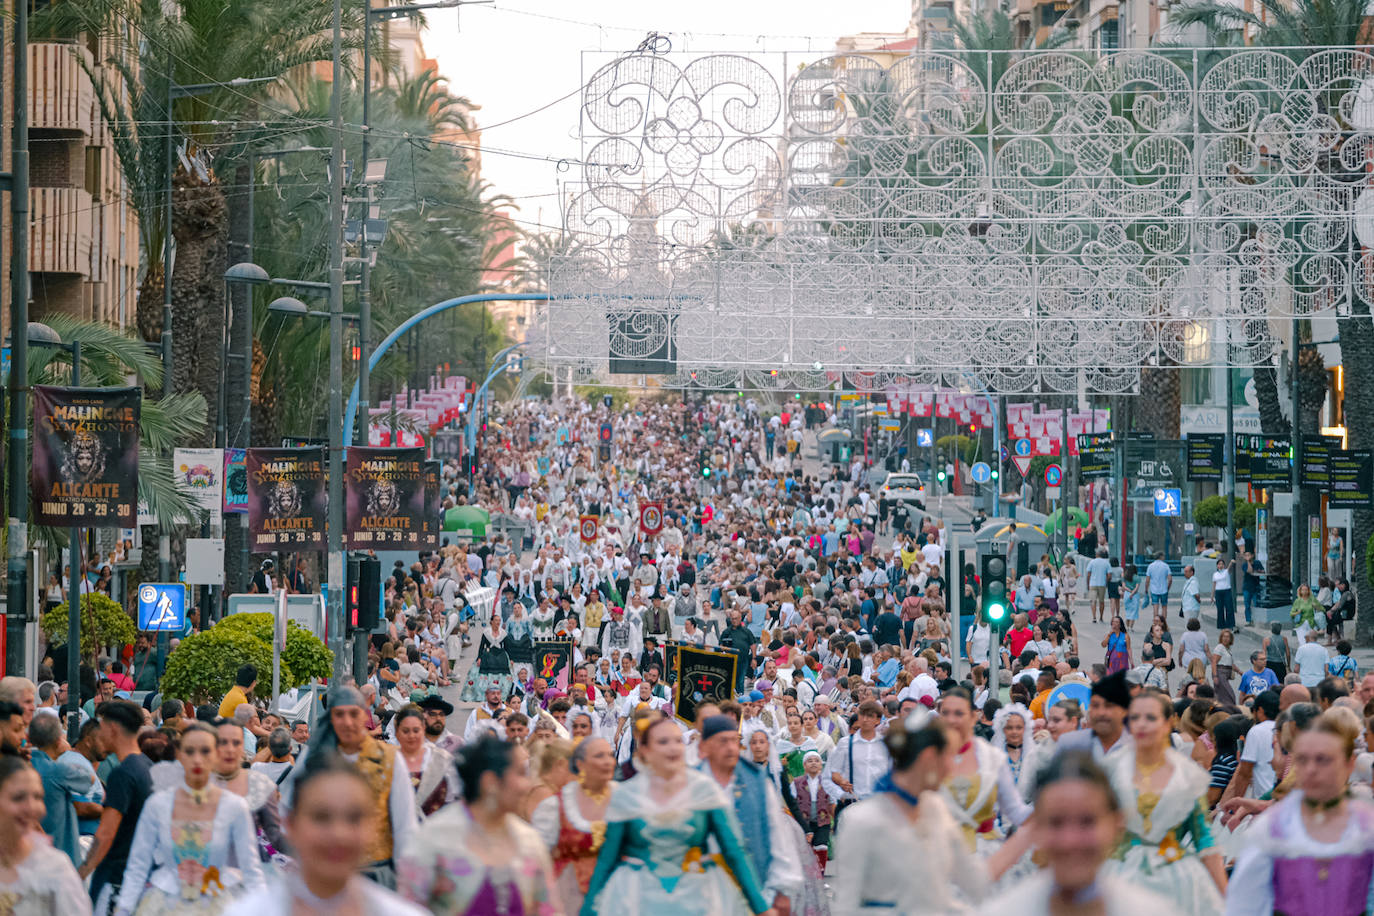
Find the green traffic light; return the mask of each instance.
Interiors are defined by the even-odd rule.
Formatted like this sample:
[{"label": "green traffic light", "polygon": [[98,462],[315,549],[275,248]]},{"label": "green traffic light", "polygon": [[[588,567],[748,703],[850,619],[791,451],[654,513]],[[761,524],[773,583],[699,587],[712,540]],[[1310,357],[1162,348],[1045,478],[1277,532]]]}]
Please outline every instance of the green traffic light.
[{"label": "green traffic light", "polygon": [[703,478],[709,478],[712,472],[710,467],[702,467],[702,474]]},{"label": "green traffic light", "polygon": [[936,473],[937,481],[943,483],[946,479],[946,472],[942,470]]},{"label": "green traffic light", "polygon": [[998,479],[999,475],[999,471],[995,469],[991,469],[991,479]]},{"label": "green traffic light", "polygon": [[987,615],[989,620],[993,622],[1000,622],[1005,618],[1007,610],[1006,605],[999,603],[990,603],[987,608]]}]

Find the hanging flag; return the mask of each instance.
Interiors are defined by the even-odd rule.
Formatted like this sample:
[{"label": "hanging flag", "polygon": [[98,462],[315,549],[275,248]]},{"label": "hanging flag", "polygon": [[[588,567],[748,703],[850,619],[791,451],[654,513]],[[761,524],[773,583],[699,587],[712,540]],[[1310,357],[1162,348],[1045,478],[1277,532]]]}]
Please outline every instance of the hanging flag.
[{"label": "hanging flag", "polygon": [[590,544],[595,542],[597,538],[597,533],[599,518],[595,515],[581,515],[579,521],[579,531],[582,542]]},{"label": "hanging flag", "polygon": [[675,715],[687,723],[695,723],[697,705],[708,702],[720,703],[732,698],[739,659],[737,654],[679,645],[676,654]]},{"label": "hanging flag", "polygon": [[641,530],[648,536],[655,536],[663,529],[663,506],[661,502],[645,502],[640,505],[639,522]]},{"label": "hanging flag", "polygon": [[141,394],[139,388],[70,388],[39,385],[34,387],[34,435],[30,480],[34,524],[58,527],[132,527],[138,518],[138,465]]}]

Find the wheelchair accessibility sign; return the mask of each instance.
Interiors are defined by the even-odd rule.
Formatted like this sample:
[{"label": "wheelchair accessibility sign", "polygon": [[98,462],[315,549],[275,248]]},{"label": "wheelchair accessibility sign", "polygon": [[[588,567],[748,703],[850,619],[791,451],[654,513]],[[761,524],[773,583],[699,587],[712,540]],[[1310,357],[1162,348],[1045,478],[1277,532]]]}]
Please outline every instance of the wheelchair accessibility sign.
[{"label": "wheelchair accessibility sign", "polygon": [[184,583],[165,584],[145,583],[138,588],[138,626],[141,631],[158,631],[181,632],[185,627],[186,596]]}]

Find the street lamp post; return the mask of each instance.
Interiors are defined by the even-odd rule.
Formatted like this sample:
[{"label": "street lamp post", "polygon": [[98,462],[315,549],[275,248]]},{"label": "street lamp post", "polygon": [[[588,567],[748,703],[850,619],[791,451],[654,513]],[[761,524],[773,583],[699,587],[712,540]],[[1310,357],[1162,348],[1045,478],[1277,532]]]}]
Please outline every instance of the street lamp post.
[{"label": "street lamp post", "polygon": [[[84,580],[81,569],[81,528],[75,525],[69,529],[69,601],[67,647],[67,665],[69,690],[68,703],[68,741],[74,745],[78,739],[80,724],[80,690],[76,688],[80,662],[81,584]],[[65,344],[55,331],[43,324],[33,323],[28,325],[26,341],[29,346],[68,350],[72,360],[70,385],[77,388],[80,384],[81,344],[79,338]],[[17,335],[12,335],[12,339],[17,341]]]}]

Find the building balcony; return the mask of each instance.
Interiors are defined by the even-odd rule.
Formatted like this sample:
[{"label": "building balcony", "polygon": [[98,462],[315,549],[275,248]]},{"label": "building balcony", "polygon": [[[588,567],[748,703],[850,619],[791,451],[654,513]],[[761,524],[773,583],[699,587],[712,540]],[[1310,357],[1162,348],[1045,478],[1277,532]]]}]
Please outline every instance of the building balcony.
[{"label": "building balcony", "polygon": [[31,272],[90,275],[93,238],[92,226],[93,214],[91,194],[80,188],[50,187],[35,187],[30,189],[31,219],[29,241],[29,268]]},{"label": "building balcony", "polygon": [[52,130],[92,135],[98,115],[93,85],[86,67],[92,64],[90,53],[82,46],[73,43],[51,42],[36,42],[29,45],[29,95],[30,129],[35,130]]}]

